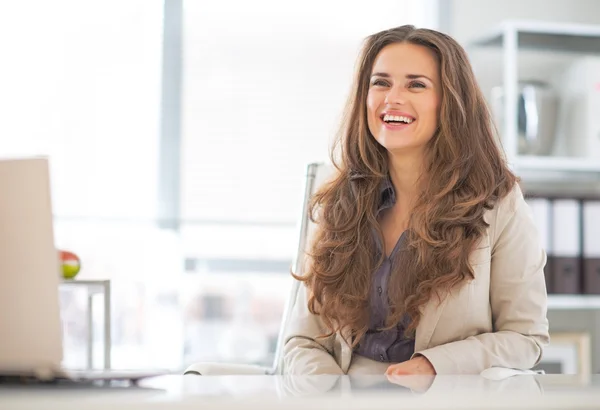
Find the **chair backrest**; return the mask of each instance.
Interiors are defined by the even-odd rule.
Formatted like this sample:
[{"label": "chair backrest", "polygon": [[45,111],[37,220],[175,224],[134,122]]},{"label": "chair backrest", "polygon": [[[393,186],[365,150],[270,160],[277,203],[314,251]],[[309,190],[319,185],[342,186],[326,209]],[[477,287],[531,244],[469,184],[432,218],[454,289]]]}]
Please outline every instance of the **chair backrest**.
[{"label": "chair backrest", "polygon": [[[312,163],[307,166],[307,170],[304,189],[304,196],[298,236],[298,245],[293,262],[292,271],[297,275],[303,275],[304,259],[304,254],[308,241],[311,236],[314,229],[314,224],[310,221],[309,208],[310,199],[320,186],[332,176],[335,168],[331,165],[322,163]],[[283,347],[288,322],[300,288],[300,282],[292,278],[292,282],[289,296],[286,302],[283,314],[282,321],[277,343],[273,367],[270,373],[275,374],[281,374],[283,370]]]}]

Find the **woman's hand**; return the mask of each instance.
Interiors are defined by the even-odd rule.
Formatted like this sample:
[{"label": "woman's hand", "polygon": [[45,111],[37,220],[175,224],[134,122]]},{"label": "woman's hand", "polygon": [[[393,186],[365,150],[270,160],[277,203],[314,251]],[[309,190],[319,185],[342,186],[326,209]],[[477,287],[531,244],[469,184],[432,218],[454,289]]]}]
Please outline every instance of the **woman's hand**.
[{"label": "woman's hand", "polygon": [[389,382],[405,387],[410,388],[413,392],[424,393],[430,388],[436,375],[436,372],[433,366],[425,356],[416,356],[415,358],[401,363],[390,365],[386,371],[386,375]]},{"label": "woman's hand", "polygon": [[422,356],[417,356],[407,361],[395,364],[389,366],[386,371],[386,375],[390,376],[397,375],[429,375],[433,376],[437,374],[433,366],[426,357]]}]

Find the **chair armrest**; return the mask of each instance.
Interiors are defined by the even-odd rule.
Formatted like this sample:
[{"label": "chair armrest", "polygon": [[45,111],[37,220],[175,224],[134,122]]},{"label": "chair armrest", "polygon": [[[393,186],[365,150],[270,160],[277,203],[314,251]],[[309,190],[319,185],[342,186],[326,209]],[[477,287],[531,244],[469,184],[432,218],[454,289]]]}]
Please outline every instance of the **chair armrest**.
[{"label": "chair armrest", "polygon": [[243,364],[233,364],[209,362],[199,362],[191,365],[185,370],[184,375],[190,374],[197,375],[203,375],[207,376],[214,375],[267,375],[271,373],[271,369],[263,366]]}]

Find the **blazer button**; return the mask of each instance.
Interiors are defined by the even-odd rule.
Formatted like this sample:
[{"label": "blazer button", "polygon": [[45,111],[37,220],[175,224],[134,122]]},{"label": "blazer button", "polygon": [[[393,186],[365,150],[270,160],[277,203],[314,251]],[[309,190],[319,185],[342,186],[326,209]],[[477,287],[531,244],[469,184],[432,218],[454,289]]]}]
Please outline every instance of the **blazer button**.
[{"label": "blazer button", "polygon": [[384,357],[381,353],[380,355],[379,358],[380,356],[380,361],[382,361],[383,363],[384,359]]}]

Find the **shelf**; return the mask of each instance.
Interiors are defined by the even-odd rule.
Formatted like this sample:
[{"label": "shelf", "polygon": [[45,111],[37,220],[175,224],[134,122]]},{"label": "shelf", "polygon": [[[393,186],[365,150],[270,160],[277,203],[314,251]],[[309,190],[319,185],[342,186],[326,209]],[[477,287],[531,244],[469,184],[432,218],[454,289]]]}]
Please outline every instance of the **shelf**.
[{"label": "shelf", "polygon": [[600,53],[600,25],[575,24],[532,21],[516,21],[507,21],[496,27],[486,34],[470,42],[468,46],[495,47],[502,47],[504,37],[507,32],[518,32],[518,48],[585,53]]},{"label": "shelf", "polygon": [[596,309],[600,310],[600,295],[548,295],[548,306],[549,310],[596,310]]},{"label": "shelf", "polygon": [[536,171],[561,172],[600,173],[600,159],[577,158],[571,157],[537,156],[519,156],[515,159],[514,164],[515,168],[519,171],[523,170]]}]

